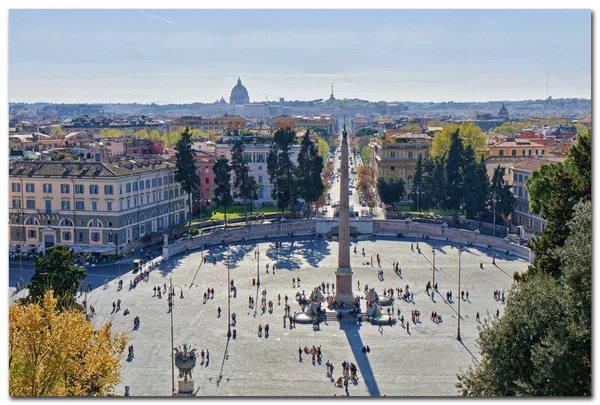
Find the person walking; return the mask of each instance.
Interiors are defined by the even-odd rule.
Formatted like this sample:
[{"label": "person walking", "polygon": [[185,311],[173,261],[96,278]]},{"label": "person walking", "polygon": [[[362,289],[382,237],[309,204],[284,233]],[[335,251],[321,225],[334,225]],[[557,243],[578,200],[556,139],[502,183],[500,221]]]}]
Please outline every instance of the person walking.
[{"label": "person walking", "polygon": [[218,318],[222,317],[221,316],[221,309],[219,306],[217,310],[218,314]]},{"label": "person walking", "polygon": [[303,348],[299,347],[298,352],[299,358],[299,362],[302,362],[302,349]]}]

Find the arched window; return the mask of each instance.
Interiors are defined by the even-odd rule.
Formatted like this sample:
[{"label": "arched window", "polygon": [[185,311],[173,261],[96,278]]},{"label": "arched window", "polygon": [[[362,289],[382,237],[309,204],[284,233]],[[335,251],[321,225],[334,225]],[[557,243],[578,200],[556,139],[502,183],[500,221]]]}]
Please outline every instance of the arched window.
[{"label": "arched window", "polygon": [[127,218],[126,222],[126,226],[129,226],[133,224],[133,221],[131,217]]},{"label": "arched window", "polygon": [[168,214],[169,212],[169,211],[168,207],[165,207],[163,211],[163,214]]},{"label": "arched window", "polygon": [[103,226],[102,222],[99,220],[97,219],[93,219],[89,221],[87,226],[90,228],[102,228]]},{"label": "arched window", "polygon": [[67,218],[62,218],[59,224],[59,227],[74,227],[74,225],[73,221]]},{"label": "arched window", "polygon": [[25,221],[25,225],[39,225],[39,221],[35,218],[33,217],[27,217]]},{"label": "arched window", "polygon": [[139,221],[141,222],[146,220],[146,216],[145,214],[141,214],[140,217]]},{"label": "arched window", "polygon": [[157,211],[155,210],[153,210],[151,216],[153,218],[155,218],[157,215]]}]

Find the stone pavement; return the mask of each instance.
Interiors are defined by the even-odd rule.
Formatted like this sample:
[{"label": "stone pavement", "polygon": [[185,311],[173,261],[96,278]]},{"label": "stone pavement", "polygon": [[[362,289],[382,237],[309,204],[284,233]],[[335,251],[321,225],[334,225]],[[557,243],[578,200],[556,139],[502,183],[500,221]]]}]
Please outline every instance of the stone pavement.
[{"label": "stone pavement", "polygon": [[[97,313],[93,320],[98,324],[111,320],[116,330],[127,332],[135,349],[135,357],[132,361],[122,360],[121,383],[115,392],[122,395],[127,384],[133,396],[169,396],[171,392],[170,321],[166,296],[153,299],[153,286],[168,284],[171,275],[176,288],[174,319],[174,345],[178,346],[186,343],[197,349],[210,350],[210,364],[197,364],[193,374],[199,396],[345,396],[343,388],[336,388],[328,377],[324,363],[328,360],[333,361],[335,379],[341,374],[341,364],[345,359],[358,365],[359,384],[349,386],[349,396],[383,395],[392,396],[456,396],[456,374],[480,358],[475,343],[477,335],[476,311],[484,318],[499,309],[502,316],[503,304],[493,299],[493,290],[509,289],[513,272],[526,270],[526,261],[497,254],[497,267],[491,265],[491,253],[473,248],[462,251],[461,288],[469,291],[469,302],[461,302],[463,343],[456,341],[458,289],[458,250],[445,243],[431,241],[436,248],[436,278],[440,292],[433,301],[424,291],[425,283],[431,279],[431,244],[420,242],[422,255],[411,251],[411,242],[406,240],[376,239],[358,242],[358,254],[351,253],[354,290],[359,279],[363,296],[365,283],[381,294],[383,289],[409,286],[414,293],[415,304],[395,300],[394,311],[399,307],[407,320],[412,309],[421,311],[421,323],[411,324],[409,333],[399,325],[385,326],[382,335],[376,326],[365,323],[360,326],[352,322],[330,322],[314,332],[311,325],[297,325],[296,329],[283,328],[284,296],[288,295],[292,313],[301,311],[294,298],[298,289],[292,288],[292,278],[301,277],[301,289],[308,293],[320,282],[335,283],[335,270],[337,263],[337,242],[320,239],[293,240],[285,240],[277,253],[271,240],[260,244],[260,291],[266,287],[268,300],[274,300],[274,314],[260,311],[260,292],[251,283],[257,272],[257,262],[254,258],[255,244],[231,246],[231,277],[237,287],[237,298],[231,299],[231,312],[237,314],[237,339],[227,340],[227,282],[226,249],[220,246],[210,248],[207,255],[216,257],[217,263],[200,264],[201,251],[176,256],[165,262],[152,272],[148,283],[140,282],[135,290],[128,291],[131,272],[123,276],[124,289],[116,292],[116,279],[111,280],[108,289],[97,288],[87,297]],[[323,364],[312,365],[310,356],[303,355],[303,362],[298,362],[298,347],[322,345]],[[270,324],[270,337],[257,338],[258,324]],[[378,281],[376,253],[381,255],[384,280]],[[215,298],[203,303],[203,293],[209,287],[215,289]],[[430,322],[430,313],[434,310],[444,318],[441,324]],[[391,270],[392,261],[400,261],[402,279]],[[121,311],[111,315],[112,302],[121,299]],[[453,290],[455,304],[445,302],[446,290]],[[248,308],[248,296],[256,298],[257,310]],[[133,332],[133,318],[140,315],[141,327]],[[276,274],[266,273],[265,266],[276,264]],[[360,349],[367,344],[372,351],[365,355]],[[374,266],[363,264],[372,257]],[[219,305],[222,310],[221,318],[216,318]],[[281,305],[277,305],[277,293],[281,294]],[[130,309],[131,315],[123,316],[124,309]],[[360,254],[364,246],[366,258]],[[478,266],[484,261],[484,271]],[[185,298],[179,298],[182,289]]]}]

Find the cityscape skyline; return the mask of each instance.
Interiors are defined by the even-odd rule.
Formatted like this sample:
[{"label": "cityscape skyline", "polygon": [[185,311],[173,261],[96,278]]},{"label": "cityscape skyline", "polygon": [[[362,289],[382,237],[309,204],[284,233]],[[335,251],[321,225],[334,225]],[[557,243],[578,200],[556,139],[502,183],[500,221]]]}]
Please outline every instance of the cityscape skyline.
[{"label": "cityscape skyline", "polygon": [[[228,95],[239,76],[249,91],[250,101],[328,99],[332,81],[336,98],[357,98],[372,101],[481,101],[543,99],[546,93],[546,74],[549,78],[548,95],[554,98],[591,98],[591,10],[11,10],[9,16],[9,102],[91,103],[175,103],[212,102]],[[51,47],[47,43],[60,43],[61,47]],[[72,35],[80,30],[87,35]],[[564,29],[554,30],[558,23]]]}]

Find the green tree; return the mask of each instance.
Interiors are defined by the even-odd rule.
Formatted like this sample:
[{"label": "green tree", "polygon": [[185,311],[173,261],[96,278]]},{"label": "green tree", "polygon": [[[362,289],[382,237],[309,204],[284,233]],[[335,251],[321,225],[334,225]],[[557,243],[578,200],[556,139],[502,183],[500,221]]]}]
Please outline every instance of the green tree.
[{"label": "green tree", "polygon": [[324,166],[322,157],[318,155],[317,149],[311,140],[308,131],[302,139],[300,151],[298,155],[297,176],[296,174],[297,181],[298,193],[304,200],[309,208],[307,214],[310,209],[311,204],[317,201],[323,193],[324,187],[321,175]]},{"label": "green tree", "polygon": [[369,137],[378,133],[378,130],[373,128],[367,127],[361,127],[356,133],[356,137],[365,137],[363,136]]},{"label": "green tree", "polygon": [[52,133],[60,137],[62,137],[64,136],[64,132],[62,128],[63,127],[56,125],[58,126],[53,126],[51,127]]},{"label": "green tree", "polygon": [[405,182],[403,178],[396,176],[386,176],[378,179],[377,182],[377,190],[381,200],[383,202],[386,204],[391,204],[395,211],[395,204],[405,193]]},{"label": "green tree", "polygon": [[471,122],[464,122],[459,125],[452,124],[445,126],[443,130],[435,134],[433,139],[432,146],[430,150],[430,154],[431,158],[436,159],[446,154],[449,154],[453,134],[458,130],[464,148],[471,146],[476,154],[488,154],[487,150],[486,137],[479,127],[478,127]]},{"label": "green tree", "polygon": [[101,138],[108,139],[116,138],[120,138],[123,134],[123,133],[120,129],[112,128],[103,128],[101,131]]},{"label": "green tree", "polygon": [[295,166],[291,160],[291,146],[295,143],[296,133],[292,129],[287,128],[277,130],[274,134],[274,138],[267,159],[267,170],[272,186],[272,196],[281,212],[283,213],[288,203],[291,207],[295,218],[295,204],[296,206],[295,192],[297,187],[296,180],[296,171]]},{"label": "green tree", "polygon": [[175,180],[181,184],[183,190],[187,193],[189,200],[189,208],[188,221],[191,221],[192,215],[192,203],[193,195],[200,190],[200,180],[195,163],[195,152],[192,146],[191,136],[188,127],[186,127],[175,147],[177,151],[175,156],[176,158],[176,167]]},{"label": "green tree", "polygon": [[474,158],[464,169],[464,174],[463,191],[466,214],[468,218],[481,220],[481,216],[485,210],[487,205],[490,181],[484,161],[477,163]]},{"label": "green tree", "polygon": [[[413,202],[413,206],[415,209],[419,209],[419,213],[422,208],[428,208],[422,205],[422,198],[425,191],[423,185],[423,167],[422,156],[420,153],[417,162],[417,164],[413,181],[413,190],[411,191]],[[415,193],[420,193],[417,201],[417,197]]]},{"label": "green tree", "polygon": [[420,134],[422,133],[422,129],[421,125],[417,124],[411,124],[409,127],[409,129],[413,132],[411,133]]},{"label": "green tree", "polygon": [[148,133],[146,130],[142,129],[134,133],[134,135],[137,139],[141,139],[146,140],[150,138],[149,134]]},{"label": "green tree", "polygon": [[165,142],[165,138],[163,135],[162,136],[158,130],[155,129],[150,132],[148,139],[152,141],[162,141],[164,144]]},{"label": "green tree", "polygon": [[509,122],[506,122],[491,130],[492,133],[508,136],[514,136],[520,133],[526,127],[526,123],[517,122],[513,123]]},{"label": "green tree", "polygon": [[505,169],[499,165],[494,170],[493,177],[490,183],[488,200],[489,206],[493,207],[492,198],[496,199],[495,207],[496,215],[501,216],[504,225],[506,226],[507,218],[514,210],[514,205],[515,199],[512,190],[511,191],[512,186],[504,182],[503,176],[504,178]]},{"label": "green tree", "polygon": [[574,218],[568,224],[570,234],[563,246],[554,250],[553,254],[560,258],[561,276],[555,279],[550,272],[537,272],[517,282],[512,287],[503,317],[495,321],[485,321],[477,342],[483,356],[480,364],[459,375],[457,386],[461,395],[492,396],[556,396],[591,396],[591,294],[592,250],[591,243],[592,231],[591,200],[585,200],[575,205]]},{"label": "green tree", "polygon": [[34,260],[34,273],[27,285],[29,291],[28,302],[39,303],[43,299],[46,292],[52,289],[59,303],[59,308],[68,308],[73,307],[76,302],[75,298],[80,285],[87,275],[87,271],[83,268],[78,267],[74,263],[74,251],[69,247],[62,245],[57,246],[47,249],[44,257],[36,256]]},{"label": "green tree", "polygon": [[231,194],[231,172],[232,170],[228,160],[223,158],[217,160],[213,166],[215,189],[213,199],[217,205],[223,207],[224,210],[225,226],[227,226],[227,209],[233,202],[233,198]]},{"label": "green tree", "polygon": [[456,221],[462,199],[463,165],[464,149],[462,140],[460,136],[458,127],[451,135],[451,141],[446,161],[445,160],[446,186],[446,193],[447,197],[446,204],[447,208],[454,210],[454,218]]},{"label": "green tree", "polygon": [[446,155],[443,155],[441,158],[434,160],[433,184],[432,185],[434,191],[432,194],[432,199],[435,206],[438,211],[440,207],[445,207],[446,201],[447,180],[445,168]]},{"label": "green tree", "polygon": [[538,272],[547,272],[557,277],[561,274],[560,259],[553,253],[555,249],[562,246],[570,233],[567,223],[573,216],[573,208],[577,202],[591,200],[591,131],[587,134],[578,137],[578,142],[571,150],[565,162],[552,164],[550,167],[542,166],[540,172],[534,172],[525,185],[530,194],[531,206],[540,211],[542,216],[547,220],[547,224],[542,233],[541,237],[531,240],[528,244],[535,254],[534,263],[529,269],[527,274]]},{"label": "green tree", "polygon": [[369,145],[365,146],[361,149],[361,155],[364,165],[369,165],[370,163],[370,155],[371,149]]},{"label": "green tree", "polygon": [[324,160],[326,160],[330,151],[330,147],[329,145],[324,138],[320,137],[318,139],[318,152],[320,157]]},{"label": "green tree", "polygon": [[244,152],[245,148],[243,140],[236,140],[233,144],[231,152],[231,163],[230,163],[234,178],[233,184],[235,189],[239,191],[239,188],[247,179],[249,175],[249,170],[248,163],[245,156]]}]

